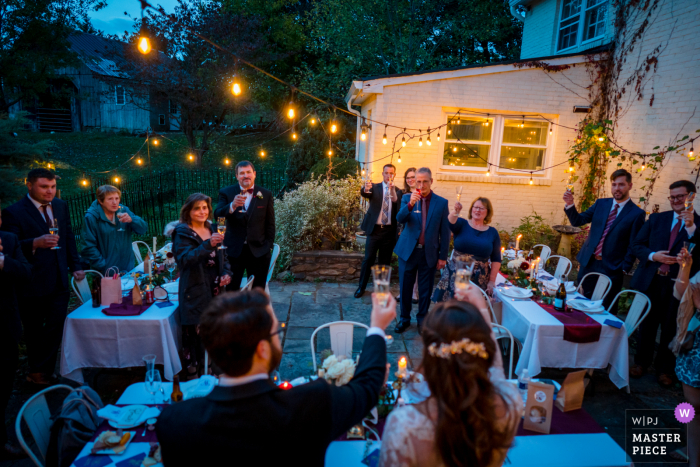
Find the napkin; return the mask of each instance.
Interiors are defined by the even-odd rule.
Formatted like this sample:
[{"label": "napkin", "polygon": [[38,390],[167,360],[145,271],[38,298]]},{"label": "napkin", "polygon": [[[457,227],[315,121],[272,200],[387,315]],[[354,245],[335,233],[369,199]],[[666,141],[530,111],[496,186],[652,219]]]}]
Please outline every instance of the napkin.
[{"label": "napkin", "polygon": [[[558,279],[553,278],[551,279],[542,281],[543,285],[552,293],[555,293],[559,287],[560,283]],[[565,282],[565,286],[568,292],[575,288],[573,281]]]},{"label": "napkin", "polygon": [[603,300],[591,301],[586,300],[588,299],[573,299],[577,301],[575,303],[575,308],[583,311],[597,309],[602,306]]},{"label": "napkin", "polygon": [[187,400],[202,397],[206,397],[213,389],[218,383],[218,379],[213,376],[209,375],[204,375],[197,379],[196,385],[194,387],[183,389],[183,400]]},{"label": "napkin", "polygon": [[[118,407],[114,405],[110,404],[97,411],[98,416],[113,422],[118,425],[133,411],[130,408],[131,406]],[[141,413],[138,419],[130,423],[121,423],[130,426],[135,426],[143,423],[148,419],[158,417],[160,414],[160,410],[155,407],[149,407]]]}]

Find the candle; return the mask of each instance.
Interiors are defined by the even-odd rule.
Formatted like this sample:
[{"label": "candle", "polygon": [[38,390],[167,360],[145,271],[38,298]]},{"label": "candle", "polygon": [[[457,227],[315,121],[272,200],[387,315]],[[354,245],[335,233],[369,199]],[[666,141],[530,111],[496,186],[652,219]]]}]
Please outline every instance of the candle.
[{"label": "candle", "polygon": [[516,239],[516,248],[515,246],[516,253],[519,249],[519,243],[522,236],[522,234],[519,234]]},{"label": "candle", "polygon": [[157,243],[157,238],[155,237],[153,237],[153,249],[152,251],[155,256],[156,251],[157,251],[156,247]]},{"label": "candle", "polygon": [[505,251],[505,247],[502,247],[501,250],[501,254],[503,260],[504,253]]},{"label": "candle", "polygon": [[406,375],[407,362],[405,357],[401,357],[401,358],[398,363],[398,375],[401,377],[405,377]]},{"label": "candle", "polygon": [[530,280],[534,279],[533,278],[533,272],[536,264],[536,260],[534,260],[530,262]]}]

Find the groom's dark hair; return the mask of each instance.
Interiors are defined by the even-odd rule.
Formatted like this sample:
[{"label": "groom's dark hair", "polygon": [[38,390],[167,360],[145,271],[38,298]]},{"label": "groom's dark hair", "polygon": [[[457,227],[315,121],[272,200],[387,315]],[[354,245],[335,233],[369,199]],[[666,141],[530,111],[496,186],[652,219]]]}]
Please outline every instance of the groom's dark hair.
[{"label": "groom's dark hair", "polygon": [[251,369],[256,348],[261,340],[270,340],[271,331],[273,320],[268,310],[270,303],[269,297],[261,290],[246,291],[225,293],[215,298],[202,315],[200,321],[200,336],[214,363],[220,367],[226,375],[235,377],[243,375]]}]

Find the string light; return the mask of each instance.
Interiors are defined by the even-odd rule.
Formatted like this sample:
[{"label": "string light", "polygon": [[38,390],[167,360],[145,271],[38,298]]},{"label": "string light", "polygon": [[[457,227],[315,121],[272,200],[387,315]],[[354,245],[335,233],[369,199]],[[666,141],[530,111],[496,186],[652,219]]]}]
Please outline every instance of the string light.
[{"label": "string light", "polygon": [[230,165],[230,161],[227,157],[224,161],[225,166],[226,165]]},{"label": "string light", "polygon": [[400,163],[401,163],[401,156],[399,152],[397,162]]},{"label": "string light", "polygon": [[119,183],[120,181],[119,177],[114,177],[114,179],[113,179],[115,183]]},{"label": "string light", "polygon": [[385,125],[385,129],[382,140],[382,141],[385,146],[387,143],[387,138],[386,129],[388,125]]},{"label": "string light", "polygon": [[646,167],[645,164],[645,159],[644,159],[641,166],[641,170],[639,171],[644,171]]},{"label": "string light", "polygon": [[332,156],[333,152],[332,149],[329,149],[327,154],[328,154],[329,157]]},{"label": "string light", "polygon": [[84,178],[81,182],[81,183],[83,186],[87,186],[88,185],[88,181],[85,179]]},{"label": "string light", "polygon": [[194,155],[190,154],[189,156],[188,154],[188,158],[190,161],[194,161],[195,157],[194,159]]},{"label": "string light", "polygon": [[311,125],[315,125],[316,121],[315,118],[312,118],[310,122]]},{"label": "string light", "polygon": [[406,145],[406,141],[404,136],[402,136],[402,147],[405,147]]},{"label": "string light", "polygon": [[234,81],[232,88],[232,92],[234,96],[239,96],[241,93],[241,88],[240,84],[236,81]]},{"label": "string light", "polygon": [[159,140],[155,139],[153,141],[153,145],[157,146],[159,144]]},{"label": "string light", "polygon": [[48,170],[49,169],[51,169],[51,165],[53,164],[49,163],[47,165]]},{"label": "string light", "polygon": [[136,162],[137,162],[138,165],[142,165],[143,164],[143,160],[141,158],[137,158]]},{"label": "string light", "polygon": [[293,119],[295,116],[295,110],[293,106],[293,101],[290,101],[289,106],[287,113],[287,115],[289,119]]},{"label": "string light", "polygon": [[431,141],[429,133],[426,141],[426,144],[429,146],[431,146],[432,142]]},{"label": "string light", "polygon": [[[423,144],[422,137],[421,135],[419,138],[418,146],[421,147],[422,147]],[[419,132],[421,131],[420,129]]]},{"label": "string light", "polygon": [[440,133],[438,129],[437,136],[437,140],[439,143],[440,139]]},{"label": "string light", "polygon": [[260,157],[265,157],[266,154],[264,150],[261,148],[259,155],[260,153]]},{"label": "string light", "polygon": [[601,142],[603,142],[605,139],[606,138],[602,135],[598,137],[598,141]]},{"label": "string light", "polygon": [[553,132],[553,126],[550,122],[549,135],[552,136]]},{"label": "string light", "polygon": [[694,160],[695,159],[694,154],[694,150],[693,145],[691,142],[691,147],[689,152],[688,155],[688,156],[690,160]]},{"label": "string light", "polygon": [[334,122],[332,122],[330,130],[332,134],[337,132],[337,124]]},{"label": "string light", "polygon": [[361,172],[362,176],[366,175],[365,174],[365,172],[364,165]]},{"label": "string light", "polygon": [[455,146],[453,146],[453,152],[457,152],[457,147]]},{"label": "string light", "polygon": [[534,183],[532,176],[532,171],[531,174],[529,182],[530,185],[533,185]]},{"label": "string light", "polygon": [[296,132],[296,131],[295,127],[292,127],[292,135],[291,135],[293,140],[297,140],[298,136]]},{"label": "string light", "polygon": [[147,36],[143,35],[139,38],[138,45],[138,50],[143,54],[148,54],[151,50],[151,45],[149,40]]}]

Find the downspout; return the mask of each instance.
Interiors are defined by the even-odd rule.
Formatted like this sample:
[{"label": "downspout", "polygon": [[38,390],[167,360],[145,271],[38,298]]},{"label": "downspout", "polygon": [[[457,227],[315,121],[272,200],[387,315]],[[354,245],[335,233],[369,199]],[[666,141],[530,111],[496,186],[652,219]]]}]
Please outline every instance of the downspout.
[{"label": "downspout", "polygon": [[512,4],[510,6],[510,12],[513,17],[522,22],[524,22],[524,18],[518,13],[516,11],[516,6]]},{"label": "downspout", "polygon": [[359,139],[361,120],[361,116],[362,118],[361,112],[356,111],[352,107],[352,103],[357,94],[353,93],[351,97],[347,102],[347,107],[349,111],[357,116],[356,131],[356,149],[355,160],[359,160],[359,148],[360,146]]}]

